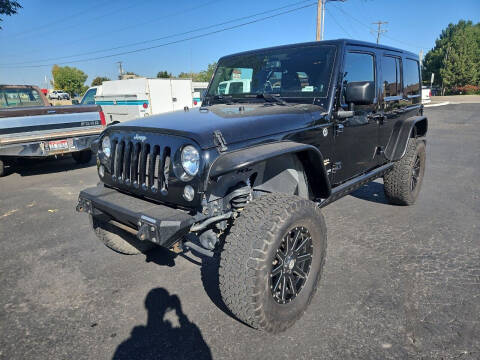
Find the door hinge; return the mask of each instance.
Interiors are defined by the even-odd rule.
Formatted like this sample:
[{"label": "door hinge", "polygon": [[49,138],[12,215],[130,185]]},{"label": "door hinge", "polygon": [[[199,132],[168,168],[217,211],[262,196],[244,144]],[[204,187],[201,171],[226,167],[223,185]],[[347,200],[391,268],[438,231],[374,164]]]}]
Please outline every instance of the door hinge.
[{"label": "door hinge", "polygon": [[335,125],[335,135],[337,135],[344,132],[344,125],[340,123]]},{"label": "door hinge", "polygon": [[342,162],[335,162],[332,167],[332,173],[335,173],[342,168]]},{"label": "door hinge", "polygon": [[214,143],[217,148],[219,152],[224,152],[228,149],[226,145],[227,145],[222,133],[221,132],[220,130],[216,130],[213,132],[214,138]]}]

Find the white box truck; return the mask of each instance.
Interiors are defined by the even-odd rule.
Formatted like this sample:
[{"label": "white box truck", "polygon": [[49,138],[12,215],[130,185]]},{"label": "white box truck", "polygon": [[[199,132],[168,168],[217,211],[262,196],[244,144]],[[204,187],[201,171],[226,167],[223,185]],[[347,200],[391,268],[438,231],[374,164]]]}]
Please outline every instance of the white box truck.
[{"label": "white box truck", "polygon": [[186,107],[193,108],[192,83],[191,79],[156,79],[140,78],[135,79],[106,81],[102,85],[102,91],[95,96],[95,103],[101,106],[106,117],[107,124],[115,123],[156,114],[182,110]]}]

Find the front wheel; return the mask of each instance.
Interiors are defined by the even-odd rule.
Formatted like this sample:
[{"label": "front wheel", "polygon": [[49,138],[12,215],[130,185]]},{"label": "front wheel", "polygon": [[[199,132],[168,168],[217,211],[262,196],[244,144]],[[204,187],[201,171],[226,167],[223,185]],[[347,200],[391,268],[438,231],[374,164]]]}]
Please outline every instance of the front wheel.
[{"label": "front wheel", "polygon": [[232,313],[239,319],[254,328],[273,333],[284,331],[295,323],[303,314],[310,303],[316,290],[323,266],[326,252],[326,226],[322,213],[315,203],[295,196],[273,193],[262,196],[246,206],[235,222],[226,238],[221,257],[219,273],[220,289],[223,301]]},{"label": "front wheel", "polygon": [[423,180],[425,168],[426,158],[425,142],[411,137],[408,142],[406,152],[402,159],[396,162],[393,167],[384,177],[384,191],[387,199],[391,204],[402,205],[413,205],[419,194]]},{"label": "front wheel", "polygon": [[92,157],[92,153],[91,150],[85,150],[81,151],[72,153],[72,156],[76,163],[81,164],[85,164],[90,162]]}]

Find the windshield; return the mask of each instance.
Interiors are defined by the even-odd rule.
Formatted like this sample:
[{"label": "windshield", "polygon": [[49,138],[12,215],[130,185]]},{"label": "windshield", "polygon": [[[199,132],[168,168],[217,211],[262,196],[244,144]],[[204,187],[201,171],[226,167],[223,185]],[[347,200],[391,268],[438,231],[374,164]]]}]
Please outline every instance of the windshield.
[{"label": "windshield", "polygon": [[303,98],[326,97],[330,83],[336,48],[329,45],[275,49],[261,52],[229,57],[220,60],[208,92],[208,96],[219,96],[228,95],[234,98],[251,97],[265,93],[278,95],[287,98]]},{"label": "windshield", "polygon": [[43,106],[44,103],[37,90],[30,88],[0,88],[0,108],[20,107],[35,106]]}]

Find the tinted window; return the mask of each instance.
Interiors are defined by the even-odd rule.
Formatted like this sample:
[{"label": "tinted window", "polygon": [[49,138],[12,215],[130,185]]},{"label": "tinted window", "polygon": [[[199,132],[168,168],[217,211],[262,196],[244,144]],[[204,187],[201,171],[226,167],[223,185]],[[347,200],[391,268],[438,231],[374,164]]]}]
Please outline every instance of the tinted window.
[{"label": "tinted window", "polygon": [[0,106],[4,108],[7,107],[16,107],[39,106],[43,106],[44,104],[42,99],[39,93],[35,89],[29,88],[5,88],[0,90]]},{"label": "tinted window", "polygon": [[95,100],[94,96],[96,95],[97,89],[95,88],[96,89],[91,89],[87,91],[81,101],[81,104],[95,104]]},{"label": "tinted window", "polygon": [[420,77],[419,70],[418,61],[412,60],[407,58],[404,68],[404,75],[405,93],[408,95],[420,95]]},{"label": "tinted window", "polygon": [[313,46],[277,49],[229,57],[220,60],[211,84],[208,96],[224,94],[226,90],[237,97],[251,97],[256,94],[273,93],[286,97],[326,97],[329,86],[336,49],[332,46]]},{"label": "tinted window", "polygon": [[346,57],[344,71],[344,82],[347,82],[374,81],[374,60],[373,55],[363,53],[359,53],[347,52]]},{"label": "tinted window", "polygon": [[384,96],[386,97],[399,95],[401,92],[400,66],[400,60],[397,58],[386,56],[382,56],[382,72],[383,78]]}]

